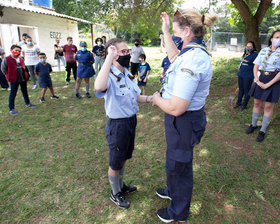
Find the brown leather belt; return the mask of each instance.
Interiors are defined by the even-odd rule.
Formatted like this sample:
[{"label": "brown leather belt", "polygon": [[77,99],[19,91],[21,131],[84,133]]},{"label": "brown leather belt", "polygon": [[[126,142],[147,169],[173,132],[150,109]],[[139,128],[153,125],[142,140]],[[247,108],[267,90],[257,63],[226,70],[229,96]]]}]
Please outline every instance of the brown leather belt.
[{"label": "brown leather belt", "polygon": [[279,71],[270,72],[268,71],[260,71],[262,75],[276,75]]}]

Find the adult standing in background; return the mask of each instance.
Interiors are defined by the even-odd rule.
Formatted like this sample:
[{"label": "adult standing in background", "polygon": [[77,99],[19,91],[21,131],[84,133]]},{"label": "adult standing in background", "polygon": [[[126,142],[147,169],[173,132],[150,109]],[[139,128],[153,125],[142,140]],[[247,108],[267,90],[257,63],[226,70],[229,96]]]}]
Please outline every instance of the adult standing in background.
[{"label": "adult standing in background", "polygon": [[34,43],[32,39],[32,37],[28,36],[26,39],[26,44],[22,46],[22,51],[24,59],[24,62],[29,72],[31,79],[33,83],[33,88],[31,89],[35,89],[37,88],[37,84],[36,83],[37,79],[35,73],[35,67],[39,62],[38,55],[40,52],[40,48],[36,45]]},{"label": "adult standing in background", "polygon": [[63,46],[60,46],[60,40],[58,39],[56,39],[56,44],[54,44],[54,48],[55,52],[54,59],[56,59],[57,60],[58,70],[61,71],[60,62],[60,60],[65,68],[65,59],[63,53]]},{"label": "adult standing in background", "polygon": [[217,19],[217,15],[211,15],[207,14],[203,15],[196,11],[191,9],[186,9],[182,10],[177,10],[173,18],[173,27],[174,35],[181,38],[183,45],[180,53],[172,39],[169,29],[169,17],[164,11],[162,14],[162,29],[166,46],[167,54],[171,64],[166,73],[166,77],[162,92],[162,96],[156,92],[153,96],[153,104],[158,106],[161,110],[165,112],[165,132],[167,145],[166,162],[167,188],[160,188],[155,192],[159,197],[172,200],[168,208],[163,208],[158,210],[157,215],[163,222],[168,223],[174,221],[186,221],[189,215],[190,204],[192,195],[193,183],[193,172],[192,163],[194,146],[200,142],[206,127],[206,116],[204,110],[206,98],[209,93],[209,89],[212,76],[212,68],[209,54],[206,49],[203,39],[206,32],[206,26],[212,26]]},{"label": "adult standing in background", "polygon": [[[255,43],[252,41],[248,41],[242,57],[238,73],[237,72],[238,80],[238,84],[239,90],[238,95],[238,99],[235,106],[234,107],[235,109],[241,106],[240,111],[242,111],[247,108],[247,104],[248,104],[250,98],[249,93],[249,91],[253,82],[254,76],[253,71],[254,65],[253,63],[256,58],[259,55],[256,51]],[[242,104],[242,99],[244,95],[244,99]]]},{"label": "adult standing in background", "polygon": [[135,78],[135,75],[137,75],[138,68],[141,62],[139,61],[139,57],[141,54],[145,54],[144,50],[143,49],[140,45],[140,41],[137,37],[134,41],[134,45],[136,45],[131,48],[131,73]]},{"label": "adult standing in background", "polygon": [[101,68],[104,62],[105,47],[104,46],[102,43],[103,43],[101,38],[97,38],[95,41],[96,45],[93,47],[92,52],[94,57],[95,63],[95,72],[96,72],[95,76],[97,75]]},{"label": "adult standing in background", "polygon": [[[275,103],[279,102],[280,90],[280,30],[276,30],[269,38],[268,47],[262,49],[258,55],[254,62],[254,74],[255,82],[250,90],[249,95],[254,97],[254,105],[252,117],[252,123],[246,131],[247,135],[253,133],[257,128],[257,122],[261,115],[262,106],[264,103],[264,113],[261,130],[260,130],[256,139],[257,143],[263,141],[265,137],[266,130],[272,118],[274,110]],[[258,72],[260,72],[260,76],[258,76]]]},{"label": "adult standing in background", "polygon": [[63,50],[66,62],[66,82],[67,86],[70,82],[71,70],[72,68],[74,78],[76,81],[77,71],[77,66],[75,58],[75,55],[77,51],[77,47],[73,44],[73,38],[71,37],[67,37],[67,44],[63,46]]}]

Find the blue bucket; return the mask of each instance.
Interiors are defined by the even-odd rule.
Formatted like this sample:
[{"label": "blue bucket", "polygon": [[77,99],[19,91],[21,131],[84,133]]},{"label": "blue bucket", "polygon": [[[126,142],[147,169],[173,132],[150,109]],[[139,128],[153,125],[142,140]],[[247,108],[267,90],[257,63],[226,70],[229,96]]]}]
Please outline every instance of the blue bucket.
[{"label": "blue bucket", "polygon": [[35,6],[41,6],[49,8],[52,8],[52,0],[33,0],[34,7]]}]

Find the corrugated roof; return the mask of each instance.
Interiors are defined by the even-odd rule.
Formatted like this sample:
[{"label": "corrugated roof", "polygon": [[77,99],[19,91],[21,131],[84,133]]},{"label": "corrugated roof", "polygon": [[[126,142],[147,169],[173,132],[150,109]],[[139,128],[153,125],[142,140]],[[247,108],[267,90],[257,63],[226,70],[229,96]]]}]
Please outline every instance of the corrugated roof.
[{"label": "corrugated roof", "polygon": [[93,24],[92,22],[78,18],[69,16],[67,15],[56,13],[54,10],[41,7],[28,5],[21,3],[17,3],[5,0],[0,0],[0,6],[5,7],[12,8],[24,11],[33,12],[35,13],[49,15],[62,18],[68,19],[84,23]]}]

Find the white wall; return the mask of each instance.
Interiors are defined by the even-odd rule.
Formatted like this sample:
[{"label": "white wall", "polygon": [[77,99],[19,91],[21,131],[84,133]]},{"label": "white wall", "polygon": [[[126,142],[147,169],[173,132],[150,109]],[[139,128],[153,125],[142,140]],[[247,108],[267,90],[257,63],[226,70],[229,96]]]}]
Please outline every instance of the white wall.
[{"label": "white wall", "polygon": [[[41,52],[45,52],[47,55],[49,63],[56,66],[57,64],[54,58],[54,51],[53,47],[55,43],[55,34],[60,33],[61,43],[63,45],[67,43],[66,39],[69,35],[73,37],[74,44],[78,47],[79,45],[79,39],[77,22],[70,20],[58,17],[47,15],[28,12],[10,8],[4,8],[3,13],[4,13],[3,17],[0,17],[0,21],[1,35],[2,43],[4,43],[5,50],[10,48],[9,44],[16,44],[18,41],[11,43],[9,43],[15,40],[11,37],[19,34],[13,29],[8,32],[2,32],[3,26],[7,31],[7,26],[2,24],[12,24],[29,26],[33,27],[38,28],[38,38],[33,37],[35,40],[36,38],[39,46],[40,46]],[[6,51],[6,54],[9,54],[9,52]],[[7,41],[13,39],[9,42]],[[15,26],[10,26],[11,27]]]}]

